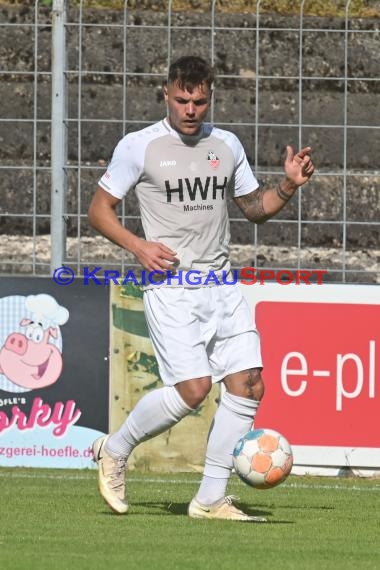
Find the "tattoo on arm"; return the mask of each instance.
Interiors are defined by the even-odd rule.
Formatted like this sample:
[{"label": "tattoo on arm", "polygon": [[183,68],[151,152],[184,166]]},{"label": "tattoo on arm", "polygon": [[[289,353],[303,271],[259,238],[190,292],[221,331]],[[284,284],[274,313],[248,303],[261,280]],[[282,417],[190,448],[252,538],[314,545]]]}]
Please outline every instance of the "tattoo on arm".
[{"label": "tattoo on arm", "polygon": [[265,211],[263,201],[264,189],[259,188],[259,189],[253,192],[243,196],[239,197],[235,200],[237,204],[244,214],[248,220],[257,223],[262,223],[269,219],[271,215],[267,215]]},{"label": "tattoo on arm", "polygon": [[289,194],[282,190],[281,185],[282,184],[278,184],[276,188],[276,191],[279,198],[285,202],[287,202],[292,196],[293,195]]},{"label": "tattoo on arm", "polygon": [[[281,183],[274,187],[266,189],[260,188],[243,196],[235,198],[236,203],[242,211],[245,217],[250,221],[254,223],[261,224],[265,222],[278,213],[293,196],[296,188],[292,191],[291,187],[289,192],[284,191]],[[264,206],[264,193],[268,194]]]}]

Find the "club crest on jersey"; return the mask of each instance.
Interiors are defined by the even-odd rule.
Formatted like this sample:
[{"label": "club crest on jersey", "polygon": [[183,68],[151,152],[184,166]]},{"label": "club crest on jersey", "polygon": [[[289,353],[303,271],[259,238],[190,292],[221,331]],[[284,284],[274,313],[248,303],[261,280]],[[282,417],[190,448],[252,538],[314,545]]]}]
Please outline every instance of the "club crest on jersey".
[{"label": "club crest on jersey", "polygon": [[213,151],[209,151],[207,157],[207,159],[209,163],[213,169],[217,169],[219,165],[219,161],[220,162],[217,156]]}]

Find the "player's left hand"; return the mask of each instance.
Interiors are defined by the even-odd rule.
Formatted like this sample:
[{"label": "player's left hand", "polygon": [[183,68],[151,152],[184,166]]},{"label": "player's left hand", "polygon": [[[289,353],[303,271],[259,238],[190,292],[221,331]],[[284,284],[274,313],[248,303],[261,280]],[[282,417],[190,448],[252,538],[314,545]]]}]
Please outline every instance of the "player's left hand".
[{"label": "player's left hand", "polygon": [[312,162],[310,154],[311,151],[311,147],[306,147],[302,149],[295,154],[294,149],[290,146],[286,146],[287,154],[284,166],[287,179],[296,186],[300,186],[306,183],[312,175],[314,171],[314,166]]}]

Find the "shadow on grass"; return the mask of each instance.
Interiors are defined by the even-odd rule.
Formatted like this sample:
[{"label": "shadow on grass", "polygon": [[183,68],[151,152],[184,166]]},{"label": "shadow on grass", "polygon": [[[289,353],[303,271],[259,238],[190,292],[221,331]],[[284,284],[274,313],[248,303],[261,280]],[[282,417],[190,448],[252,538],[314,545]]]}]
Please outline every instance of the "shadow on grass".
[{"label": "shadow on grass", "polygon": [[[163,513],[176,515],[179,516],[187,516],[188,503],[177,503],[168,501],[166,502],[153,503],[151,502],[143,502],[139,501],[141,502],[135,503],[136,508],[141,507],[150,511],[149,514],[152,515],[162,515]],[[241,504],[242,510],[251,516],[258,516],[267,517],[272,515],[272,511],[255,509],[247,505]]]},{"label": "shadow on grass", "polygon": [[[120,518],[126,517],[127,518],[138,516],[158,516],[162,517],[164,515],[187,516],[188,502],[184,503],[179,503],[167,501],[163,502],[139,501],[131,505],[127,515],[120,515],[105,507],[101,513],[103,515]],[[258,516],[268,518],[267,522],[262,524],[295,524],[295,520],[273,519],[272,520],[273,510],[253,508],[245,503],[241,503],[239,505],[244,512],[251,516]],[[313,507],[316,509],[330,509],[330,507]],[[280,508],[291,509],[294,508],[290,505]]]},{"label": "shadow on grass", "polygon": [[[132,504],[127,515],[119,515],[109,510],[103,510],[101,514],[107,516],[127,519],[137,517],[145,516],[161,517],[165,515],[170,516],[178,516],[187,517],[187,513],[188,503],[160,502],[155,503],[149,502],[140,502],[142,501]],[[268,518],[267,522],[256,523],[267,525],[279,524],[286,525],[295,524],[296,521],[280,519],[271,519],[272,511],[253,509],[242,505],[242,509],[250,516],[260,516]],[[222,521],[225,522],[236,522],[234,521]]]},{"label": "shadow on grass", "polygon": [[298,505],[280,505],[282,506],[278,508],[290,510],[301,510],[305,509],[309,511],[312,510],[322,511],[325,510],[329,511],[336,510],[336,507],[332,506],[314,505],[316,506],[306,505],[302,506]]}]

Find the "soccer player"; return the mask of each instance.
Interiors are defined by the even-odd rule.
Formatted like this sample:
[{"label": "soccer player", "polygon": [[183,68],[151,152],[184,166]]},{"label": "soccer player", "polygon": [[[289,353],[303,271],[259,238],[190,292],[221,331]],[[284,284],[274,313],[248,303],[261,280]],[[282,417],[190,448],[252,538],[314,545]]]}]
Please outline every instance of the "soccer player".
[{"label": "soccer player", "polygon": [[[128,509],[125,487],[125,474],[128,457],[138,444],[167,430],[200,405],[210,391],[213,382],[223,382],[225,388],[209,432],[203,478],[198,491],[188,507],[188,516],[197,518],[260,522],[266,519],[245,514],[226,493],[232,466],[232,451],[239,438],[251,429],[264,392],[260,340],[251,312],[237,285],[223,284],[224,277],[230,273],[229,246],[230,235],[227,208],[227,195],[231,196],[248,220],[260,224],[277,214],[296,192],[297,188],[308,181],[314,170],[308,146],[297,153],[288,145],[283,178],[275,188],[261,189],[249,165],[242,145],[235,135],[205,122],[212,94],[213,70],[207,62],[196,56],[185,56],[172,63],[163,89],[168,115],[160,122],[124,137],[116,147],[106,173],[102,176],[89,208],[89,223],[110,240],[133,254],[146,271],[170,272],[174,277],[161,284],[148,286],[144,292],[144,310],[164,386],[142,397],[117,432],[97,439],[93,445],[94,458],[98,465],[100,493],[113,511],[123,515]],[[121,224],[115,209],[132,187],[136,189],[145,236],[142,240]],[[201,285],[193,286],[183,276],[194,270],[202,279]],[[212,273],[222,284],[206,278]]]}]

